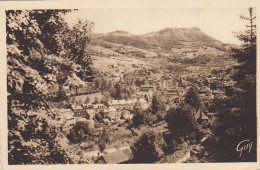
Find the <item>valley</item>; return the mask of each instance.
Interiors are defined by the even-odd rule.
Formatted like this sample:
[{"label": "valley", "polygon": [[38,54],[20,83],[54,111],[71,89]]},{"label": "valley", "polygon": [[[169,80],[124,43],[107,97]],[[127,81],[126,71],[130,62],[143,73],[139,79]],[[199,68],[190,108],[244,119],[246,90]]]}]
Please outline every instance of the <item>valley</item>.
[{"label": "valley", "polygon": [[[78,19],[75,24],[65,19],[69,14],[78,15],[81,10],[68,10],[64,9],[50,10],[6,10],[7,87],[8,149],[8,165],[71,164],[138,164],[237,162],[256,162],[256,156],[256,132],[256,37],[253,13],[253,8],[249,8],[250,17],[239,17],[250,21],[251,26],[246,25],[247,31],[237,33],[236,37],[242,42],[240,46],[224,43],[206,34],[194,24],[190,27],[171,27],[161,26],[159,31],[152,31],[142,34],[135,35],[124,30],[111,31],[114,26],[128,20],[113,23],[106,33],[93,32],[95,25],[99,29],[107,28],[105,24],[101,27],[88,20]],[[235,148],[243,139],[249,139],[252,153],[241,153]],[[98,12],[94,16],[105,17]],[[138,28],[147,28],[145,24]],[[131,12],[130,9],[123,12]]]}]

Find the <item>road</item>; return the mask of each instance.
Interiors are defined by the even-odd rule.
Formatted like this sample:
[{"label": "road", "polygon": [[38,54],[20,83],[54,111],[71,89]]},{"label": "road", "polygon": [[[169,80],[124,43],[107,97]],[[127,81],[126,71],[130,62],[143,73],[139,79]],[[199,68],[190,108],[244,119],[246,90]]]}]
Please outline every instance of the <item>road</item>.
[{"label": "road", "polygon": [[[94,150],[92,151],[91,151],[84,153],[84,157],[90,159],[94,157],[96,157],[94,158],[98,157],[98,153],[100,153],[100,151],[98,150]],[[103,153],[100,154],[101,156],[104,152],[106,155],[106,153],[110,153],[115,152],[119,150],[130,149],[130,146],[125,146],[118,149],[114,148],[105,149]]]}]

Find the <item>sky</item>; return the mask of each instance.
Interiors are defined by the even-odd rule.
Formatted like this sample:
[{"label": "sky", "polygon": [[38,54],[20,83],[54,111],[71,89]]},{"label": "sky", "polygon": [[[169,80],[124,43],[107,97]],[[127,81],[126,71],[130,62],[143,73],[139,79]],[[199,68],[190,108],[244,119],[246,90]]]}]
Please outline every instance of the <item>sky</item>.
[{"label": "sky", "polygon": [[240,8],[177,8],[171,9],[167,8],[148,8],[142,9],[138,8],[128,9],[117,8],[113,9],[88,9],[76,11],[68,14],[65,19],[68,23],[72,25],[76,23],[78,18],[85,19],[89,21],[94,22],[95,25],[93,29],[93,33],[106,33],[118,30],[126,31],[133,34],[138,35],[144,34],[161,30],[161,29],[174,27],[183,28],[196,27],[201,29],[201,31],[212,37],[225,43],[240,44],[240,43],[234,36],[232,32],[241,30],[245,29],[245,22],[239,18],[240,14],[248,15],[247,7],[243,8],[239,7]]}]

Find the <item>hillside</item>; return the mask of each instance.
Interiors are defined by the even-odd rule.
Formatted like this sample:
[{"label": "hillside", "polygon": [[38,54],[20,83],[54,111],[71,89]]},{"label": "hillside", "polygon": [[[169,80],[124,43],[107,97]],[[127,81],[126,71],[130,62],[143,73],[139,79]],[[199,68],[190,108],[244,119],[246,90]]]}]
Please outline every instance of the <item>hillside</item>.
[{"label": "hillside", "polygon": [[231,45],[223,43],[207,35],[197,28],[168,28],[142,35],[134,35],[125,31],[117,31],[106,33],[92,34],[91,44],[87,48],[87,50],[94,59],[94,67],[99,70],[102,70],[111,74],[112,76],[116,72],[131,72],[137,69],[136,64],[148,67],[164,67],[170,64],[179,63],[184,68],[190,65],[204,66],[206,65],[214,66],[225,65],[229,59],[229,50]]},{"label": "hillside", "polygon": [[175,48],[179,49],[180,48],[197,48],[201,46],[213,47],[221,50],[225,52],[224,44],[217,40],[216,40],[202,32],[199,28],[167,28],[156,32],[152,32],[147,34],[141,35],[134,35],[129,33],[125,31],[118,31],[112,32],[105,34],[93,34],[94,43],[97,40],[102,40],[107,42],[114,43],[131,46],[144,49],[162,49],[166,51],[170,51]]}]

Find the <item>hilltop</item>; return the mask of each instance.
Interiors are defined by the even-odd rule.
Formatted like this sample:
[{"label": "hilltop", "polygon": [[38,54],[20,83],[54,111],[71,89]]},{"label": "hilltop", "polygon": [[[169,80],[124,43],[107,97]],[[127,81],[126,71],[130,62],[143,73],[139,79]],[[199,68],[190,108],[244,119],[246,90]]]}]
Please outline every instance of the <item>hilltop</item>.
[{"label": "hilltop", "polygon": [[[228,60],[229,50],[232,45],[222,43],[222,42],[211,37],[204,33],[198,28],[166,28],[156,32],[153,32],[141,35],[135,35],[125,31],[119,30],[107,33],[93,33],[91,36],[91,43],[87,48],[87,50],[94,59],[94,67],[110,73],[110,74],[114,74],[116,70],[130,72],[137,69],[135,66],[141,64],[147,67],[158,67],[176,63],[182,64],[197,65],[201,66],[207,64],[211,66],[221,65]],[[110,66],[117,65],[117,68],[114,69]],[[182,65],[182,67],[186,67],[186,65]]]},{"label": "hilltop", "polygon": [[102,40],[111,43],[115,43],[134,47],[144,49],[156,49],[160,48],[166,51],[170,51],[175,48],[179,49],[180,48],[191,48],[203,46],[212,47],[225,51],[226,49],[223,43],[209,36],[204,33],[198,28],[167,28],[161,30],[157,32],[153,32],[142,35],[134,35],[129,33],[125,31],[117,31],[104,34],[93,34],[93,41]]}]

